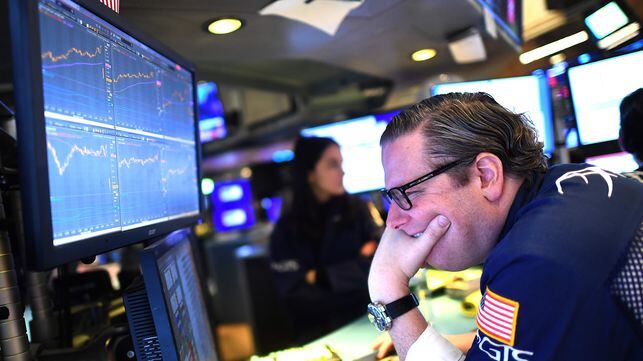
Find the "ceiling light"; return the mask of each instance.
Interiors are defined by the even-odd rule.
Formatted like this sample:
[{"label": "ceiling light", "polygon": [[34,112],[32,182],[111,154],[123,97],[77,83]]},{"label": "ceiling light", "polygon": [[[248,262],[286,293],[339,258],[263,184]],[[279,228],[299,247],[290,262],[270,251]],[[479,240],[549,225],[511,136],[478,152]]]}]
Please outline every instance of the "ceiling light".
[{"label": "ceiling light", "polygon": [[212,21],[207,27],[207,29],[210,33],[220,35],[232,33],[242,27],[243,24],[241,20],[234,18],[222,18]]},{"label": "ceiling light", "polygon": [[437,54],[436,50],[432,49],[422,49],[414,52],[411,56],[412,59],[417,62],[424,61],[428,60],[432,58]]},{"label": "ceiling light", "polygon": [[577,33],[529,51],[524,53],[519,56],[519,59],[522,64],[527,64],[537,60],[561,51],[586,41],[589,37],[586,31],[582,31]]}]

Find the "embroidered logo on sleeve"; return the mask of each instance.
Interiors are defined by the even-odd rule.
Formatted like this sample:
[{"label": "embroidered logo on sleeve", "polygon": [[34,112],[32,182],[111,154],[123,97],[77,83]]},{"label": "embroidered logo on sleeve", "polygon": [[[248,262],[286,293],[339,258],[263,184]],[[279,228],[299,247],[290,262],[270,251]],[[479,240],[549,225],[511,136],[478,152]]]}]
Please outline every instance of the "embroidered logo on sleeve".
[{"label": "embroidered logo on sleeve", "polygon": [[556,180],[556,184],[559,194],[563,194],[562,182],[575,177],[579,177],[584,180],[586,184],[590,184],[586,176],[594,174],[599,175],[604,179],[607,184],[608,190],[608,198],[611,198],[612,191],[613,187],[613,183],[611,177],[617,178],[617,175],[610,172],[604,170],[598,167],[593,166],[577,171],[571,171],[566,173],[561,176]]},{"label": "embroidered logo on sleeve", "polygon": [[478,328],[486,334],[496,340],[504,343],[510,346],[514,346],[516,329],[519,307],[519,303],[510,299],[501,296],[493,292],[488,287],[481,301],[476,321]]}]

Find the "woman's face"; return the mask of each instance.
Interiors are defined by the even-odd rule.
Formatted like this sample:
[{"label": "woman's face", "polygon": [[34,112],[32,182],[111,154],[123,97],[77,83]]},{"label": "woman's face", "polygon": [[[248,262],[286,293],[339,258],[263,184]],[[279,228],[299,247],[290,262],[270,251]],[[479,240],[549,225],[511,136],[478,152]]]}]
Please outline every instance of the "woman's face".
[{"label": "woman's face", "polygon": [[345,191],[343,184],[342,156],[339,147],[333,144],[327,147],[322,154],[314,169],[309,172],[308,179],[310,185],[314,193],[318,200],[323,202],[334,196],[342,195]]}]

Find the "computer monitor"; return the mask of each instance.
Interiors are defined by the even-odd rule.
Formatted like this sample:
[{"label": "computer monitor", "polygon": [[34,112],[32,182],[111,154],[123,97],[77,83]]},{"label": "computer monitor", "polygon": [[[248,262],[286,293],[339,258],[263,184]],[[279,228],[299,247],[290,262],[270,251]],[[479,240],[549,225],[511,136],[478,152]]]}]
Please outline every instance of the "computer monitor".
[{"label": "computer monitor", "polygon": [[590,32],[598,41],[620,29],[632,21],[621,6],[615,1],[611,1],[589,15],[585,17],[584,21]]},{"label": "computer monitor", "polygon": [[[143,250],[140,255],[141,268],[145,287],[136,294],[129,290],[125,300],[127,314],[137,359],[142,360],[179,360],[212,361],[218,360],[217,351],[201,281],[198,271],[194,235],[187,229],[183,229],[161,238]],[[153,330],[149,323],[153,322]]]},{"label": "computer monitor", "polygon": [[184,59],[140,32],[99,2],[80,0],[10,0],[10,12],[14,78],[25,228],[31,268],[41,270],[98,254],[196,223],[202,206],[198,187],[200,156],[195,100],[196,94],[194,67]]},{"label": "computer monitor", "polygon": [[255,225],[256,219],[254,211],[253,200],[250,182],[247,178],[215,182],[215,188],[211,195],[212,212],[215,229],[220,232],[247,229]]},{"label": "computer monitor", "polygon": [[616,152],[618,153],[613,153],[594,156],[586,158],[585,162],[589,164],[595,165],[601,168],[618,173],[631,172],[638,168],[638,164],[633,155],[626,152]]},{"label": "computer monitor", "polygon": [[521,0],[478,0],[476,1],[486,9],[497,23],[501,29],[514,44],[519,45],[523,43],[523,37],[522,32],[523,28],[522,23],[523,5]]},{"label": "computer monitor", "polygon": [[613,140],[618,138],[620,123],[620,117],[619,106],[622,99],[630,93],[643,86],[643,71],[640,70],[643,63],[643,50],[631,53],[568,68],[568,76],[573,107],[579,136],[581,144],[585,145]]},{"label": "computer monitor", "polygon": [[386,127],[393,117],[402,110],[394,110],[388,112],[369,115],[329,124],[301,130],[301,135],[305,137],[326,137],[331,138],[339,144],[343,160],[343,169],[345,173],[343,180],[346,191],[352,194],[384,188],[384,173],[381,163],[381,155],[380,138]]},{"label": "computer monitor", "polygon": [[532,121],[537,132],[539,141],[544,142],[544,153],[552,154],[555,147],[551,98],[549,86],[545,75],[531,75],[527,76],[476,81],[439,84],[432,88],[432,95],[443,94],[453,92],[484,92],[490,94],[501,105],[517,113],[524,113]]},{"label": "computer monitor", "polygon": [[198,83],[197,94],[199,113],[199,117],[200,139],[202,143],[223,138],[227,135],[227,130],[224,115],[224,109],[223,104],[219,96],[219,92],[217,84],[213,82]]}]

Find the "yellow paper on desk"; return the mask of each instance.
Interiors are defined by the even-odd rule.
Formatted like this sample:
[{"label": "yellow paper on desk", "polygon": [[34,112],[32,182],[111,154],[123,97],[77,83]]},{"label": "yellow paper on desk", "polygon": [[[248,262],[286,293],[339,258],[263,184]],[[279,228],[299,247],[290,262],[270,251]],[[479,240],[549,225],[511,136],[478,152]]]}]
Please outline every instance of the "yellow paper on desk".
[{"label": "yellow paper on desk", "polygon": [[461,310],[464,315],[468,317],[476,317],[479,307],[480,302],[482,298],[481,291],[477,290],[464,298],[461,305]]},{"label": "yellow paper on desk", "polygon": [[249,361],[341,361],[335,352],[327,345],[311,345],[309,346],[292,348],[280,351],[273,352],[265,356],[252,356]]}]

